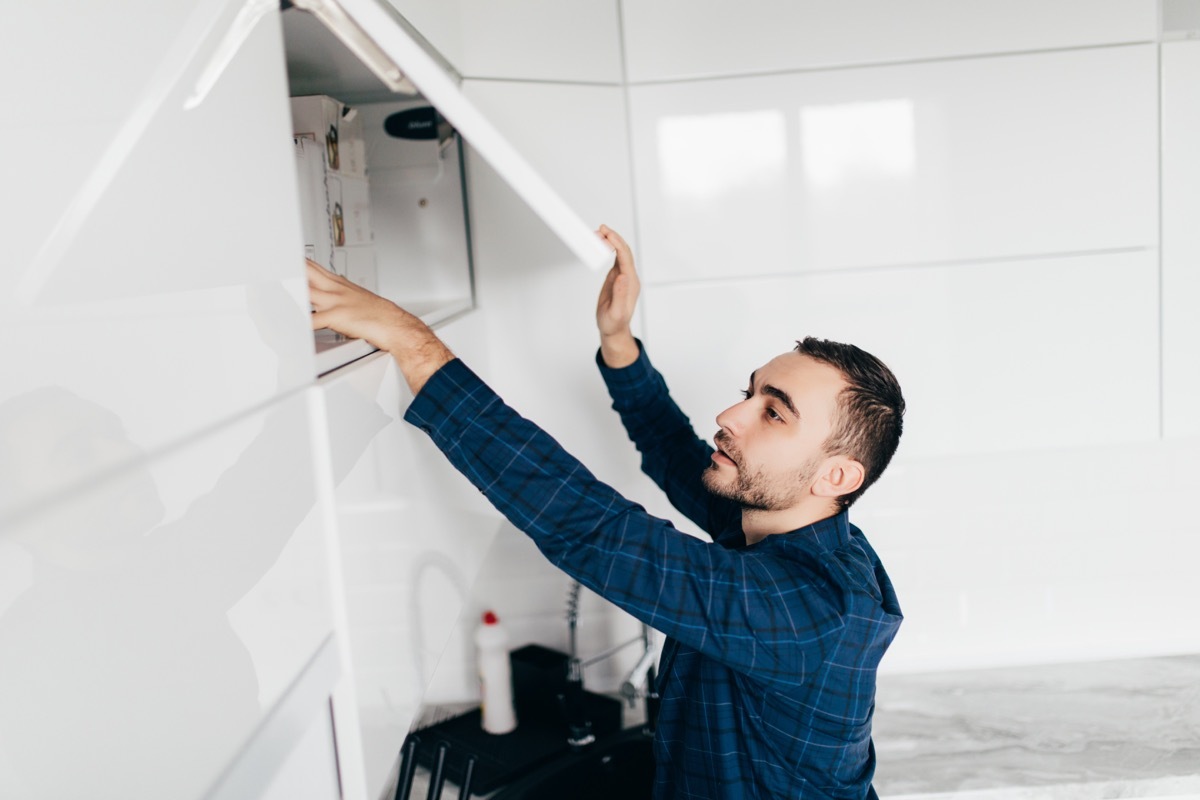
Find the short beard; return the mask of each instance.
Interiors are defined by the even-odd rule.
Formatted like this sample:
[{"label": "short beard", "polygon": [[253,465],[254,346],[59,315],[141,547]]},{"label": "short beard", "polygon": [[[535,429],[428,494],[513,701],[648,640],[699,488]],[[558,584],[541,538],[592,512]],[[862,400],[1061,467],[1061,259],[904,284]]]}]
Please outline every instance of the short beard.
[{"label": "short beard", "polygon": [[774,511],[793,507],[810,487],[818,468],[819,458],[813,458],[791,476],[781,480],[768,477],[762,467],[752,474],[746,472],[740,463],[736,465],[737,473],[736,479],[732,484],[720,483],[719,469],[715,463],[704,470],[701,477],[705,487],[712,495],[737,502],[743,510],[762,511]]}]

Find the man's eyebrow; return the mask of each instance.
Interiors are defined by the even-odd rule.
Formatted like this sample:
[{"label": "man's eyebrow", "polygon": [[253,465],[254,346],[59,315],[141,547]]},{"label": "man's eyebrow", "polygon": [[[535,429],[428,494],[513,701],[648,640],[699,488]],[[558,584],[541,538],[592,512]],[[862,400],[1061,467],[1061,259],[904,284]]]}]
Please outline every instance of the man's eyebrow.
[{"label": "man's eyebrow", "polygon": [[799,414],[789,394],[783,390],[769,384],[762,386],[762,392],[767,395],[774,397],[780,401],[794,417],[799,418]]},{"label": "man's eyebrow", "polygon": [[[789,394],[783,390],[770,384],[765,384],[761,390],[764,394],[774,397],[780,401],[794,417],[799,418],[800,416]],[[750,376],[749,384],[751,391],[751,395],[753,393],[754,381],[757,371],[753,371]]]}]

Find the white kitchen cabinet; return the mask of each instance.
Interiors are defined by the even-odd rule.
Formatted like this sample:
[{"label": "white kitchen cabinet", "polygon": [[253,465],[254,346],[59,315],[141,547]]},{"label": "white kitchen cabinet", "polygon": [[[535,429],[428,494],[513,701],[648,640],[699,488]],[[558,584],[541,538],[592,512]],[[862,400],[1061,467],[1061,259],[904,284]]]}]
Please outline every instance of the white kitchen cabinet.
[{"label": "white kitchen cabinet", "polygon": [[1158,246],[1157,53],[1152,44],[836,70],[805,72],[630,87],[630,109],[643,274],[647,283],[784,274],[809,271],[962,262]]},{"label": "white kitchen cabinet", "polygon": [[956,0],[847,0],[836,4],[814,0],[751,0],[734,4],[712,0],[626,0],[621,5],[629,81],[636,83],[948,58],[1153,41],[1157,34],[1158,4],[1152,0],[979,0],[967,3]]},{"label": "white kitchen cabinet", "polygon": [[[420,38],[391,7],[373,0],[311,0],[283,13],[292,95],[322,94],[359,108],[367,142],[367,177],[370,183],[378,281],[381,294],[413,309],[431,323],[471,307],[469,232],[464,225],[461,243],[454,243],[449,217],[462,221],[467,209],[452,200],[465,194],[466,181],[461,169],[461,150],[452,139],[440,145],[427,142],[428,157],[421,154],[421,144],[402,146],[380,130],[390,114],[419,103],[434,107],[475,152],[503,177],[584,264],[597,268],[612,263],[610,251],[459,90],[452,66],[419,42]],[[334,348],[319,342],[318,371],[323,374],[372,351],[365,343],[335,342]]]},{"label": "white kitchen cabinet", "polygon": [[[0,796],[38,800],[70,796],[85,784],[93,797],[204,797],[254,734],[278,713],[290,714],[295,681],[334,640],[324,491],[315,389],[311,387],[159,456],[138,454],[123,468],[43,509],[3,522],[0,544],[4,574],[0,592]],[[115,435],[102,408],[76,398],[70,418],[55,407],[65,425],[60,437],[44,442],[48,450],[85,458],[93,436],[103,441]],[[314,679],[319,684],[297,706],[303,711],[329,697],[341,665],[335,655]],[[296,742],[299,734],[286,723],[278,732],[281,746]],[[55,469],[53,462],[25,462],[26,471]],[[260,774],[277,766],[270,759],[250,765]]]},{"label": "white kitchen cabinet", "polygon": [[[0,233],[12,246],[0,266],[0,339],[3,343],[0,416],[13,421],[21,408],[40,408],[44,427],[0,425],[0,447],[14,462],[56,432],[55,405],[69,408],[74,398],[108,416],[115,435],[143,453],[159,451],[311,383],[314,368],[301,257],[282,48],[276,15],[249,27],[228,60],[220,57],[226,30],[234,28],[242,3],[209,0],[182,4],[137,3],[120,14],[91,5],[66,14],[48,6],[24,6],[0,28],[0,57],[21,93],[4,101],[14,111],[0,131],[8,161],[0,210]],[[0,513],[32,508],[131,460],[128,447],[96,444],[81,458],[64,457],[65,467],[9,483],[0,494]]]},{"label": "white kitchen cabinet", "polygon": [[619,14],[620,4],[614,0],[575,0],[565,3],[542,0],[459,0],[462,49],[461,71],[466,78],[481,78],[555,82],[618,84],[623,81],[623,71]]},{"label": "white kitchen cabinet", "polygon": [[[311,777],[315,796],[365,797],[355,705],[338,705],[351,676],[331,486],[362,461],[362,426],[336,429],[336,445],[327,441],[330,417],[346,410],[311,385],[317,373],[306,288],[281,13],[274,3],[198,0],[182,4],[136,3],[121,11],[23,6],[0,30],[0,56],[10,75],[24,75],[19,94],[5,94],[6,108],[20,109],[0,132],[11,159],[0,227],[14,249],[1,269],[0,334],[5,344],[0,392],[0,652],[4,714],[0,715],[0,796],[62,798],[83,785],[96,797],[269,797],[299,774]],[[346,0],[344,19],[401,63],[422,91],[564,239],[579,260],[600,266],[610,253],[457,91],[453,77],[416,44],[384,2]],[[403,517],[406,532],[445,527],[442,517],[420,524]],[[321,716],[334,698],[337,748]],[[413,284],[386,290],[406,303]]]}]

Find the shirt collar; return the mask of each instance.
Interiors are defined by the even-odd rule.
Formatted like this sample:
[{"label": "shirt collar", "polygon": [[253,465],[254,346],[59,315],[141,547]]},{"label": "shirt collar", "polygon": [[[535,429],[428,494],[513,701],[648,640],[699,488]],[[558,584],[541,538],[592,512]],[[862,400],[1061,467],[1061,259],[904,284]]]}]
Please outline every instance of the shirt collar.
[{"label": "shirt collar", "polygon": [[836,550],[850,542],[852,535],[847,511],[844,510],[836,514],[795,530],[788,533],[767,535],[758,544],[776,539],[784,540],[796,537],[815,542],[821,552]]}]

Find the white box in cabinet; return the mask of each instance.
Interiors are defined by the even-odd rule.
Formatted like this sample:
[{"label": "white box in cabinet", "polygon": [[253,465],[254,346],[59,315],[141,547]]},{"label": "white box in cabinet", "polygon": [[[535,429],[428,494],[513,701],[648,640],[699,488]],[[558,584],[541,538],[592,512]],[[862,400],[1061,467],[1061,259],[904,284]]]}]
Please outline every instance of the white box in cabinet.
[{"label": "white box in cabinet", "polygon": [[323,145],[308,137],[296,137],[294,141],[304,252],[306,257],[327,267],[332,267],[332,235],[325,186],[325,174]]},{"label": "white box in cabinet", "polygon": [[361,176],[365,174],[364,150],[361,133],[361,125],[356,113],[337,100],[327,96],[314,95],[291,98],[293,130],[297,135],[310,136],[325,147],[326,159],[329,169],[344,175]]},{"label": "white box in cabinet", "polygon": [[370,245],[372,241],[370,214],[370,193],[367,179],[363,177],[347,176],[338,176],[331,174],[327,177],[326,188],[333,209],[334,230],[334,247],[340,247]]},{"label": "white box in cabinet", "polygon": [[342,248],[336,248],[333,254],[334,270],[356,284],[372,291],[377,291],[377,274],[374,249],[370,247],[349,246]]}]

